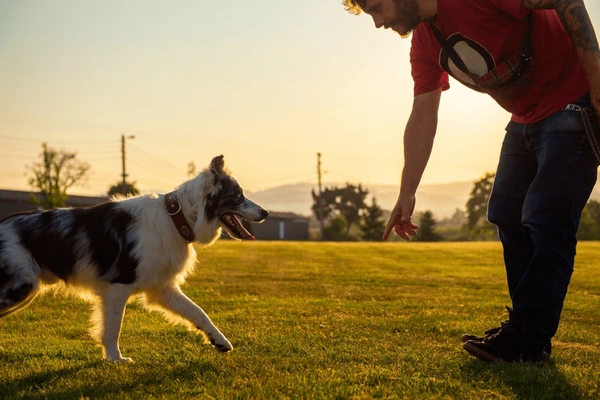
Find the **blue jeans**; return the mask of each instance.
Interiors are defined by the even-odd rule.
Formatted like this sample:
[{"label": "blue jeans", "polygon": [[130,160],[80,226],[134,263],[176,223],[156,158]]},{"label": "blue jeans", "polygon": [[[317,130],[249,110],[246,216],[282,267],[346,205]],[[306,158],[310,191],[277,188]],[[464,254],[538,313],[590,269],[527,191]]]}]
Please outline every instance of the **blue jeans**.
[{"label": "blue jeans", "polygon": [[[488,219],[497,226],[502,244],[509,291],[514,311],[528,324],[526,331],[540,341],[549,340],[557,331],[564,300],[573,270],[577,242],[576,235],[582,211],[596,182],[598,163],[588,142],[579,111],[560,110],[543,120],[532,124],[509,123],[502,146],[499,163],[488,207]],[[590,104],[589,95],[585,95],[574,103],[583,107]]]}]

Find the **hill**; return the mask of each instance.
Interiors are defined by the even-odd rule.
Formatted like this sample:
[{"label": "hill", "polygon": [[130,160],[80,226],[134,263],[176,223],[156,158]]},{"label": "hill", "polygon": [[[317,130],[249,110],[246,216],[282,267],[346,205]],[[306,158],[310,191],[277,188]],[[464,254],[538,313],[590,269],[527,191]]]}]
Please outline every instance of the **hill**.
[{"label": "hill", "polygon": [[[417,212],[431,210],[438,219],[450,217],[457,208],[464,209],[467,199],[472,188],[473,182],[457,182],[445,184],[422,185],[417,194]],[[292,212],[307,216],[311,214],[311,207],[313,203],[311,190],[317,186],[308,182],[281,186],[262,191],[247,192],[247,196],[270,210]],[[383,209],[390,210],[394,207],[398,194],[399,187],[392,185],[364,185],[376,198],[379,204]],[[344,186],[343,183],[336,186]]]},{"label": "hill", "polygon": [[[451,217],[456,209],[465,210],[465,206],[475,182],[469,181],[451,183],[422,185],[417,192],[417,203],[415,212],[431,210],[437,220]],[[247,196],[272,211],[283,212],[291,212],[310,217],[312,202],[311,190],[318,185],[310,183],[299,183],[280,186],[261,191],[247,192]],[[394,185],[364,185],[377,199],[380,206],[385,210],[391,210],[394,206],[398,195],[399,187]],[[600,184],[596,184],[590,198],[600,202]],[[326,186],[342,186],[346,183],[329,184]]]}]

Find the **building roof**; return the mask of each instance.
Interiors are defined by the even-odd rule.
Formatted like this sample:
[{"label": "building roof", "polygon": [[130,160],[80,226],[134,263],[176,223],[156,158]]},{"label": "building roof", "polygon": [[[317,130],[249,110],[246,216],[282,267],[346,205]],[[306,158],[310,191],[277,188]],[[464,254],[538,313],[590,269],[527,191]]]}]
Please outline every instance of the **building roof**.
[{"label": "building roof", "polygon": [[307,221],[311,218],[308,217],[293,213],[289,212],[270,212],[268,218],[272,219],[293,220],[300,220]]},{"label": "building roof", "polygon": [[[30,197],[33,192],[22,191],[8,190],[0,189],[0,201],[5,201],[17,203],[31,203]],[[76,195],[69,195],[67,202],[70,206],[89,206],[105,202],[109,200],[108,197],[79,196]]]},{"label": "building roof", "polygon": [[[30,197],[32,192],[0,189],[0,202],[25,203],[31,203]],[[85,206],[90,206],[109,201],[109,197],[102,197],[84,196],[70,195],[66,203],[70,206],[78,207]],[[269,217],[270,219],[293,220],[309,221],[310,218],[290,212],[270,212]]]}]

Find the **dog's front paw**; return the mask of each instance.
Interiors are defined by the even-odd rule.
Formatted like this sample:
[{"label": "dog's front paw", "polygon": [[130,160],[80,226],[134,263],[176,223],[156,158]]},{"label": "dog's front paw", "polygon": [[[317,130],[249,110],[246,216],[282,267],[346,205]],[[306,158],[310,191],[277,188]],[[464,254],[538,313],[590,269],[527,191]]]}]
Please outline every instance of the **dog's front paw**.
[{"label": "dog's front paw", "polygon": [[128,357],[122,357],[120,356],[116,357],[112,357],[106,356],[105,355],[104,360],[111,363],[120,364],[129,364],[134,363],[133,359]]},{"label": "dog's front paw", "polygon": [[212,338],[211,337],[210,342],[215,348],[217,350],[220,352],[226,353],[231,351],[233,350],[233,346],[232,345],[227,339],[223,337],[222,339],[217,342],[217,341]]}]

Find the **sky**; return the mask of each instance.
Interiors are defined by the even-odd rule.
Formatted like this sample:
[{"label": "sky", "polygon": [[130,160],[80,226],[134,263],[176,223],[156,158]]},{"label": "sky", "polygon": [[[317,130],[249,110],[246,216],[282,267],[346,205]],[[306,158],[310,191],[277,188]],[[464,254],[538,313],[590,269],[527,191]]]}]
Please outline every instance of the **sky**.
[{"label": "sky", "polygon": [[[70,194],[102,195],[122,179],[121,138],[126,137],[126,171],[139,189],[167,193],[186,179],[190,161],[199,169],[208,165],[214,156],[224,154],[227,166],[248,192],[301,182],[317,182],[317,151],[322,154],[323,184],[342,182],[398,185],[403,161],[402,137],[413,99],[409,60],[410,40],[403,40],[394,32],[375,29],[371,17],[349,15],[338,0],[231,0],[227,1],[187,0],[0,0],[0,189],[30,190],[27,177],[31,166],[38,161],[43,142],[56,149],[76,152],[79,159],[92,165],[85,184],[71,189]],[[436,144],[421,184],[475,181],[487,171],[494,171],[509,114],[484,95],[469,90],[451,80],[451,89],[442,95]],[[600,3],[588,0],[587,7],[596,30],[600,32]]]}]

